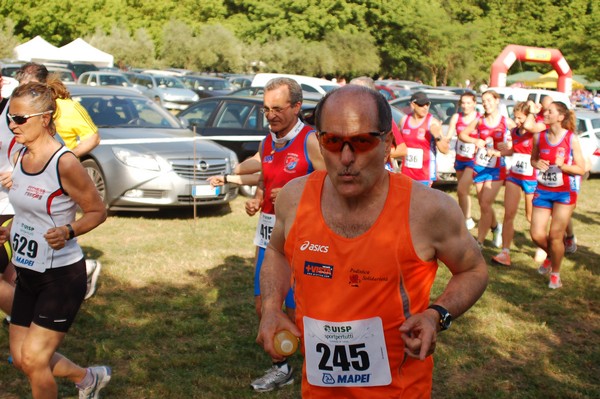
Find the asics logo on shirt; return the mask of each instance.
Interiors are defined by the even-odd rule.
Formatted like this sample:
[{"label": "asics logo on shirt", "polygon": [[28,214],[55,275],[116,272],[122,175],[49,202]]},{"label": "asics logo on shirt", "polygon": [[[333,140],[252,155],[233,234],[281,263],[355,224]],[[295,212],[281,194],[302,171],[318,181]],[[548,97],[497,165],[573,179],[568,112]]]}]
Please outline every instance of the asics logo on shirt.
[{"label": "asics logo on shirt", "polygon": [[309,241],[305,241],[301,246],[300,249],[302,251],[308,250],[309,251],[315,252],[328,253],[329,247],[324,245],[314,244]]}]

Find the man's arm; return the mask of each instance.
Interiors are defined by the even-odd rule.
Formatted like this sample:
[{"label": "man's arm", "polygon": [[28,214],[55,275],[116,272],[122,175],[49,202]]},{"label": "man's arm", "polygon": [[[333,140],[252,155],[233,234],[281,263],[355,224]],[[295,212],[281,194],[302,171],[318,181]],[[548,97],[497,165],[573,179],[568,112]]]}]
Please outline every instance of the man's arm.
[{"label": "man's arm", "polygon": [[72,149],[72,152],[79,158],[88,153],[92,151],[100,142],[100,137],[97,132],[88,136],[84,139],[80,141],[76,147]]},{"label": "man's arm", "polygon": [[430,128],[431,133],[436,141],[436,146],[439,151],[444,154],[448,153],[450,148],[449,141],[446,137],[443,136],[442,127],[440,121],[435,118],[432,118]]},{"label": "man's arm", "polygon": [[284,254],[285,241],[294,220],[299,199],[303,189],[306,177],[303,177],[292,181],[285,186],[278,195],[278,205],[276,209],[276,221],[265,255],[260,275],[260,284],[262,303],[262,315],[258,332],[257,341],[274,360],[283,360],[282,356],[276,353],[273,347],[273,338],[276,332],[286,329],[300,338],[300,330],[282,311],[282,305],[290,288],[291,268]]},{"label": "man's arm", "polygon": [[[453,274],[444,291],[434,302],[446,308],[455,319],[468,310],[481,296],[485,290],[488,280],[487,265],[474,239],[466,229],[462,212],[455,201],[444,193],[414,184],[411,197],[410,218],[410,227],[414,246],[418,256],[424,260],[440,259]],[[439,326],[439,315],[436,311],[429,309],[408,319],[400,328],[407,345],[407,353],[411,356],[423,359],[430,354],[435,344],[437,330]]]},{"label": "man's arm", "polygon": [[227,175],[227,182],[225,182],[225,175],[220,175],[212,176],[207,179],[212,186],[221,186],[227,183],[232,183],[242,185],[252,185],[250,186],[258,185],[260,177],[257,173],[261,171],[260,151],[253,156],[246,159],[242,162],[236,165],[233,170],[233,174]]}]

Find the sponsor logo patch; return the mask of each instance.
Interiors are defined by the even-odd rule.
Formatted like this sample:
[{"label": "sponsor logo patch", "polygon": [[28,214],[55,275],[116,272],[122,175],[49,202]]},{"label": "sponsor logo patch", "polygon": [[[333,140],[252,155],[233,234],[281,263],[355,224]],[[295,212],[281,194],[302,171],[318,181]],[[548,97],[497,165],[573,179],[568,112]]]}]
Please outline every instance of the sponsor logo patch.
[{"label": "sponsor logo patch", "polygon": [[334,269],[333,265],[328,265],[309,261],[305,261],[304,270],[304,274],[308,276],[320,277],[322,278],[333,279],[333,269]]}]

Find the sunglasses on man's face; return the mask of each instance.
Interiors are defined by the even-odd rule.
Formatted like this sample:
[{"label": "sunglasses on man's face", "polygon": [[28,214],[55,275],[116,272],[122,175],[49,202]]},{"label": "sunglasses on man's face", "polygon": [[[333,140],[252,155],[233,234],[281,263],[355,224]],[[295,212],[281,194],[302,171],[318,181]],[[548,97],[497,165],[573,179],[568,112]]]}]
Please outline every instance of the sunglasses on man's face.
[{"label": "sunglasses on man's face", "polygon": [[35,113],[36,114],[23,115],[7,114],[8,117],[10,121],[18,125],[22,125],[26,123],[30,118],[37,116],[54,113],[52,112],[54,111],[43,111],[45,112]]},{"label": "sunglasses on man's face", "polygon": [[359,153],[370,151],[376,147],[381,142],[381,138],[387,133],[383,132],[370,132],[347,136],[343,136],[327,132],[320,132],[318,136],[321,146],[330,152],[341,152],[346,142],[354,152]]}]

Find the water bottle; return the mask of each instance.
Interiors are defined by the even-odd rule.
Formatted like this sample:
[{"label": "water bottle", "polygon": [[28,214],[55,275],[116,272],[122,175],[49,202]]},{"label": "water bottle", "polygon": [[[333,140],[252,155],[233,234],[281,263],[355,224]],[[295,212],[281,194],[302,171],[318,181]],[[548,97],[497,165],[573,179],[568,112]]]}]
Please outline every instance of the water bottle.
[{"label": "water bottle", "polygon": [[298,345],[298,338],[289,331],[283,330],[277,333],[274,338],[274,348],[277,353],[283,356],[289,356],[296,352]]}]

